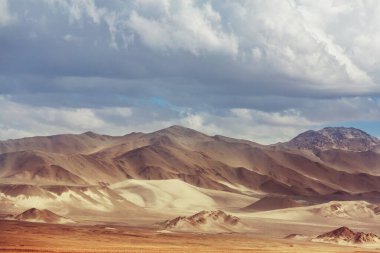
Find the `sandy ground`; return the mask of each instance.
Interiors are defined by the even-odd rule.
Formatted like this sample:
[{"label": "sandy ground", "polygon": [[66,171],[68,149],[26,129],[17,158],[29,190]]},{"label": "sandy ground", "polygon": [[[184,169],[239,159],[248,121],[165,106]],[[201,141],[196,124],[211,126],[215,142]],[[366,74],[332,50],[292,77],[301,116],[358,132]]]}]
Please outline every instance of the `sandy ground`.
[{"label": "sandy ground", "polygon": [[150,228],[142,228],[118,225],[97,225],[93,226],[79,225],[57,225],[10,221],[0,221],[0,252],[284,252],[301,252],[306,253],[321,252],[337,252],[341,253],[346,252],[379,252],[379,249],[370,250],[353,247],[347,247],[334,245],[314,243],[281,239],[274,239],[269,236],[257,234],[214,234],[214,235],[183,233],[159,233]]}]

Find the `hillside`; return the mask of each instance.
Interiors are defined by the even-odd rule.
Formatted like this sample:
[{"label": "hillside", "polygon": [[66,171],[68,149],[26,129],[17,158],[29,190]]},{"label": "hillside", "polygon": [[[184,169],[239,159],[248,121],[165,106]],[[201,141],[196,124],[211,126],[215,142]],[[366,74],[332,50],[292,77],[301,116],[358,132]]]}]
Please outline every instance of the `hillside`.
[{"label": "hillside", "polygon": [[[379,140],[359,130],[350,128],[328,128],[317,131],[304,133],[289,142],[265,146],[250,141],[218,136],[209,136],[194,130],[177,125],[151,133],[133,133],[122,136],[106,136],[89,132],[77,135],[61,135],[46,137],[33,137],[0,142],[0,193],[4,201],[12,201],[8,188],[19,187],[18,194],[23,194],[22,189],[27,189],[24,196],[29,196],[29,187],[38,184],[36,188],[45,190],[52,187],[68,187],[77,193],[77,189],[115,185],[107,190],[129,202],[141,207],[156,206],[150,199],[160,199],[167,194],[160,185],[140,184],[138,180],[180,180],[189,185],[204,189],[235,194],[239,196],[233,203],[247,204],[236,208],[242,208],[248,205],[246,197],[256,199],[271,195],[288,196],[296,200],[306,199],[315,203],[321,203],[333,200],[358,200],[379,201],[380,183],[380,155],[377,151]],[[300,202],[286,201],[275,208],[291,207]],[[223,203],[219,193],[214,195],[208,203]]]},{"label": "hillside", "polygon": [[34,208],[32,208],[27,210],[22,213],[15,216],[14,219],[19,221],[36,222],[41,223],[62,224],[75,223],[74,221],[65,217],[56,214],[46,209],[41,210]]}]

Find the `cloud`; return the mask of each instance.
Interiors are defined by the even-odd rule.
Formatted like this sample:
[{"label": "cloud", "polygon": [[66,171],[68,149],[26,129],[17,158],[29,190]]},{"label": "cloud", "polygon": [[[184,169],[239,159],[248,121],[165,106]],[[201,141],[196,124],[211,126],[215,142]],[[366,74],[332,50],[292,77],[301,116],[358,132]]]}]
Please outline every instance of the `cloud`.
[{"label": "cloud", "polygon": [[[174,124],[182,124],[212,134],[219,133],[269,143],[290,138],[300,131],[332,124],[336,125],[359,121],[379,121],[380,71],[380,37],[379,18],[380,4],[376,1],[298,1],[262,0],[244,1],[186,0],[182,1],[166,0],[101,1],[83,0],[8,1],[0,0],[0,92],[5,108],[22,112],[12,115],[5,111],[0,120],[2,134],[0,138],[37,134],[84,131],[89,130],[113,134],[123,134],[129,131],[148,131]],[[13,122],[23,122],[20,126]]]},{"label": "cloud", "polygon": [[8,5],[8,1],[6,0],[0,0],[0,27],[8,25],[10,23],[15,20],[15,18],[10,12]]},{"label": "cloud", "polygon": [[295,110],[289,111],[270,113],[256,110],[252,110],[239,108],[234,108],[222,115],[218,115],[206,113],[195,113],[189,112],[180,120],[180,124],[202,131],[211,135],[219,134],[239,138],[253,140],[260,143],[269,144],[281,141],[286,141],[293,137],[300,132],[314,127],[316,124],[303,117],[297,112]]},{"label": "cloud", "polygon": [[[97,128],[104,123],[94,115],[92,111],[87,109],[56,109],[44,107],[37,107],[31,108],[11,102],[5,98],[0,99],[1,109],[1,114],[0,118],[2,123],[0,129],[0,135],[2,139],[21,137],[26,131],[30,135],[43,134],[43,135],[56,133],[60,131],[69,132],[83,130],[94,127]],[[7,135],[11,132],[15,133],[12,136]]]},{"label": "cloud", "polygon": [[139,8],[131,13],[127,24],[142,40],[144,44],[151,48],[161,50],[185,50],[197,55],[202,51],[227,54],[236,55],[238,51],[238,43],[236,37],[223,30],[220,14],[214,10],[210,3],[205,3],[201,5],[196,5],[194,1],[184,1],[138,1]]},{"label": "cloud", "polygon": [[[377,88],[374,84],[372,79],[364,69],[357,65],[346,51],[346,45],[339,44],[337,40],[333,37],[335,33],[330,33],[324,28],[330,24],[323,24],[321,20],[333,22],[346,12],[315,12],[315,6],[301,1],[273,1],[250,1],[239,6],[235,4],[230,7],[245,11],[243,15],[239,11],[231,12],[242,16],[242,18],[231,15],[230,19],[234,29],[238,30],[241,41],[245,46],[242,50],[246,50],[249,57],[249,52],[253,52],[252,57],[257,61],[257,55],[260,55],[260,61],[277,71],[289,77],[298,79],[298,88],[303,89],[323,90],[329,92],[345,87],[345,91],[363,92]],[[323,10],[328,10],[331,6],[324,6]],[[351,22],[341,26],[355,25]],[[246,24],[254,24],[247,28]],[[334,14],[334,21],[330,18]]]},{"label": "cloud", "polygon": [[[281,113],[267,113],[255,110],[239,109],[232,109],[222,116],[203,112],[193,112],[190,107],[179,110],[168,107],[162,108],[149,107],[141,108],[122,107],[88,108],[69,108],[65,107],[55,108],[40,106],[31,107],[13,102],[7,97],[2,96],[0,102],[0,138],[4,139],[38,135],[47,135],[59,133],[81,133],[89,130],[101,133],[115,135],[123,135],[129,132],[138,130],[148,132],[173,125],[178,124],[204,132],[211,135],[222,134],[268,143],[289,138],[300,130],[306,129],[305,126],[312,126],[311,122],[303,118],[296,111],[288,111]],[[275,130],[276,136],[270,137]]]}]

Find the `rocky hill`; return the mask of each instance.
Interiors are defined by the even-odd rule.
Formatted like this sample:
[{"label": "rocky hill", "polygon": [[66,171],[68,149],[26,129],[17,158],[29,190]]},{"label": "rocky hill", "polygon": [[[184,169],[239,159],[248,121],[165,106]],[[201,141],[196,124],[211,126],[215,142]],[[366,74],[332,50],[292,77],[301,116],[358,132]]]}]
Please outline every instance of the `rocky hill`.
[{"label": "rocky hill", "polygon": [[339,228],[321,235],[317,236],[315,240],[314,241],[333,243],[342,244],[361,244],[374,243],[378,243],[380,238],[376,235],[372,233],[356,232],[356,233],[347,227],[342,227],[340,228]]},{"label": "rocky hill", "polygon": [[380,144],[380,140],[358,129],[353,128],[335,127],[328,127],[320,130],[316,131],[311,130],[303,133],[297,136],[288,142],[284,144],[286,147],[291,148],[304,149],[316,151],[322,151],[326,150],[335,149],[360,152],[361,151],[367,151],[372,149]]},{"label": "rocky hill", "polygon": [[180,216],[174,219],[166,221],[162,224],[162,229],[173,231],[190,232],[202,232],[213,233],[230,232],[234,232],[243,231],[244,227],[239,218],[231,215],[229,215],[222,211],[219,210],[215,211],[202,211],[191,216]]},{"label": "rocky hill", "polygon": [[14,216],[14,219],[19,221],[36,222],[41,223],[62,224],[75,223],[74,221],[65,217],[58,215],[54,213],[49,210],[45,209],[42,210],[34,208],[31,208],[18,215]]}]

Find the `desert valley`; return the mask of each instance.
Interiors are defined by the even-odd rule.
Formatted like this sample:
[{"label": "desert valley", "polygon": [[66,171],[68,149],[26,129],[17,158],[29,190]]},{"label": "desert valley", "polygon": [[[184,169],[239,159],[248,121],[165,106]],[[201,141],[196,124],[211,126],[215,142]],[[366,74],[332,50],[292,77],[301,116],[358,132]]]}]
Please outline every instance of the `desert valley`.
[{"label": "desert valley", "polygon": [[0,0],[0,253],[88,253],[99,252],[172,253],[234,253],[359,253],[380,252],[380,0],[224,0]]},{"label": "desert valley", "polygon": [[356,128],[325,128],[321,130],[304,132],[287,142],[270,145],[263,145],[245,140],[216,135],[212,136],[181,126],[173,126],[151,133],[132,133],[122,136],[109,136],[88,132],[76,135],[72,134],[17,139],[0,142],[0,195],[1,215],[0,252],[192,252],[196,250],[204,252],[307,252],[376,252],[380,249],[380,140]]}]

